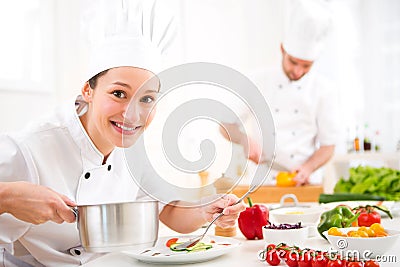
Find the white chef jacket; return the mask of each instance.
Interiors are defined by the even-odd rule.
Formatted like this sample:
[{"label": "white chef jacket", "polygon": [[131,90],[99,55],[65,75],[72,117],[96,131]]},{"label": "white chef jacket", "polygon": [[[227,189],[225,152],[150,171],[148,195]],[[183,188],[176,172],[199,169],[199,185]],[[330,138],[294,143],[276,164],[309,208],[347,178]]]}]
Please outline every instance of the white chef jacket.
[{"label": "white chef jacket", "polygon": [[[338,131],[337,95],[334,90],[325,79],[312,70],[298,81],[290,81],[283,71],[281,67],[280,68],[258,72],[253,77],[254,82],[262,92],[270,107],[274,120],[276,135],[276,155],[274,161],[275,165],[291,170],[302,164],[317,150],[318,146],[333,145],[337,144]],[[310,183],[321,183],[321,174],[315,173],[310,177]]]},{"label": "white chef jacket", "polygon": [[[35,123],[19,134],[0,136],[0,181],[6,182],[19,181],[26,181],[46,186],[76,201],[78,205],[111,203],[132,201],[148,197],[139,188],[131,176],[123,158],[123,150],[117,147],[110,155],[105,165],[103,163],[103,156],[91,141],[84,129],[80,121],[76,110],[81,110],[84,103],[77,100],[74,107],[73,103],[60,109],[44,123]],[[27,260],[34,266],[76,266],[84,263],[100,255],[98,254],[84,252],[80,245],[79,234],[76,223],[69,223],[57,224],[53,222],[49,222],[39,225],[33,225],[19,220],[9,214],[1,214],[0,219],[0,266],[3,259],[13,253],[13,242],[18,241],[34,256]],[[140,154],[138,152],[136,174],[146,175],[147,169]],[[75,248],[81,251],[80,255],[76,255]],[[10,262],[4,266],[13,266]]]}]

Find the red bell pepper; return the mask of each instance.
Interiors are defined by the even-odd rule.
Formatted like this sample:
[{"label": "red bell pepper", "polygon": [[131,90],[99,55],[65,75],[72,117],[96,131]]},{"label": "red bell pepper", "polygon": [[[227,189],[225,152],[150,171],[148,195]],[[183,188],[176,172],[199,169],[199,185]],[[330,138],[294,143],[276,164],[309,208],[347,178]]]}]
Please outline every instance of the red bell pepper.
[{"label": "red bell pepper", "polygon": [[269,211],[267,207],[263,205],[257,205],[259,204],[254,205],[249,197],[248,199],[249,206],[244,211],[240,213],[238,220],[238,226],[242,233],[246,238],[250,240],[259,239],[263,239],[262,227],[268,224],[269,215]]}]

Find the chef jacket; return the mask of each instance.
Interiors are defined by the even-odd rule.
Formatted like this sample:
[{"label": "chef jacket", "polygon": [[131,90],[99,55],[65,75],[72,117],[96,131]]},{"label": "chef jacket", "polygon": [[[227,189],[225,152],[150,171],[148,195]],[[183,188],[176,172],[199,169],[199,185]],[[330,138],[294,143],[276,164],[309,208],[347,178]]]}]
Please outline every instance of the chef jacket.
[{"label": "chef jacket", "polygon": [[[129,172],[124,160],[123,149],[117,147],[109,156],[103,165],[103,156],[94,145],[84,129],[79,119],[77,111],[81,114],[85,111],[85,103],[78,97],[75,103],[60,109],[43,123],[35,123],[31,125],[21,133],[12,135],[4,135],[0,137],[0,182],[25,181],[49,187],[75,201],[78,205],[111,203],[132,201],[148,197],[139,188]],[[9,214],[1,214],[0,219],[0,264],[13,254],[13,242],[18,241],[30,252],[31,256],[24,260],[35,266],[77,266],[101,255],[97,253],[86,253],[80,246],[79,234],[76,223],[68,223],[58,224],[50,221],[40,225],[35,225],[21,221]],[[137,158],[131,160],[137,161],[135,174],[140,174],[136,181],[142,183],[141,178],[151,174],[143,161],[143,157],[137,152]],[[18,257],[5,263],[5,266],[12,266],[13,262],[18,262]],[[164,205],[160,204],[160,212]]]},{"label": "chef jacket", "polygon": [[[255,83],[262,92],[270,107],[274,120],[276,135],[276,151],[274,165],[289,170],[293,169],[306,162],[309,157],[317,150],[319,146],[335,145],[337,141],[338,129],[337,97],[334,90],[325,79],[312,70],[304,76],[298,81],[290,81],[281,68],[259,72],[252,77]],[[321,183],[321,173],[315,173],[310,178],[310,183]],[[275,174],[278,170],[279,169],[275,169]]]}]

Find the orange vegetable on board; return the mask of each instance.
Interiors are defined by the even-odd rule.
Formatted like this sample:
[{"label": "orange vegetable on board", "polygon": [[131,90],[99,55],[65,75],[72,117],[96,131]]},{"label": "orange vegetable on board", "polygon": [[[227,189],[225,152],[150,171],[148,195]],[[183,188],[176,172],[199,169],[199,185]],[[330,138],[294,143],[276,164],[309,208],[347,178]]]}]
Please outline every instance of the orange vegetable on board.
[{"label": "orange vegetable on board", "polygon": [[282,187],[287,187],[296,186],[296,182],[294,180],[295,175],[296,177],[296,173],[294,172],[285,172],[281,171],[283,172],[279,172],[276,177],[276,185]]}]

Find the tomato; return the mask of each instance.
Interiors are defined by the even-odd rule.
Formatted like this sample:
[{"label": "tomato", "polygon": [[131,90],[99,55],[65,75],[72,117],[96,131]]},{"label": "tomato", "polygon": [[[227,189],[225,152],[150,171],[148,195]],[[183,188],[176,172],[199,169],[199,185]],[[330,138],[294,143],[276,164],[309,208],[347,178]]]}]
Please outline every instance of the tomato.
[{"label": "tomato", "polygon": [[328,258],[325,257],[324,253],[320,253],[322,252],[318,253],[313,257],[311,261],[312,267],[326,267],[328,262]]},{"label": "tomato", "polygon": [[340,228],[334,227],[330,227],[328,231],[328,235],[340,236],[344,236],[346,235],[342,233],[339,229]]},{"label": "tomato", "polygon": [[312,267],[312,256],[314,252],[312,251],[306,251],[301,255],[299,256],[298,265],[300,267]]},{"label": "tomato", "polygon": [[299,255],[298,251],[293,250],[286,253],[285,262],[289,267],[298,267],[298,263]]},{"label": "tomato", "polygon": [[268,251],[273,249],[277,246],[274,244],[269,244],[268,246],[267,244],[266,251]]},{"label": "tomato", "polygon": [[347,267],[363,267],[363,263],[358,261],[351,261],[353,262],[348,262],[347,265]]},{"label": "tomato", "polygon": [[270,265],[275,266],[279,265],[281,260],[279,257],[278,251],[275,249],[271,249],[273,250],[267,251],[266,260]]},{"label": "tomato", "polygon": [[276,245],[276,250],[278,251],[280,258],[284,259],[286,256],[286,255],[292,248],[288,246],[285,244],[281,244],[277,246]]},{"label": "tomato", "polygon": [[364,263],[364,267],[378,267],[380,266],[379,263],[373,260],[368,260]]},{"label": "tomato", "polygon": [[370,226],[374,223],[380,223],[381,221],[381,217],[379,213],[375,211],[370,212],[364,211],[362,212],[361,212],[359,217],[358,218],[358,225],[361,226]]},{"label": "tomato", "polygon": [[178,238],[172,238],[170,239],[166,242],[166,246],[169,247],[173,244],[175,244],[178,240]]},{"label": "tomato", "polygon": [[371,225],[370,228],[371,229],[374,231],[375,235],[375,237],[383,236],[387,236],[387,234],[385,230],[381,224],[379,223],[375,223]]},{"label": "tomato", "polygon": [[374,223],[379,223],[381,222],[381,218],[380,214],[376,211],[374,207],[370,206],[366,206],[364,207],[360,207],[356,208],[357,212],[361,213],[360,214],[357,220],[358,224],[358,226],[370,226]]},{"label": "tomato", "polygon": [[343,261],[339,259],[334,259],[336,260],[329,260],[327,264],[327,267],[344,267],[344,263]]}]

